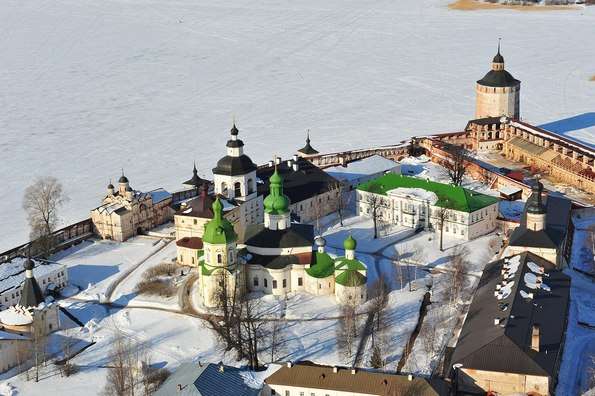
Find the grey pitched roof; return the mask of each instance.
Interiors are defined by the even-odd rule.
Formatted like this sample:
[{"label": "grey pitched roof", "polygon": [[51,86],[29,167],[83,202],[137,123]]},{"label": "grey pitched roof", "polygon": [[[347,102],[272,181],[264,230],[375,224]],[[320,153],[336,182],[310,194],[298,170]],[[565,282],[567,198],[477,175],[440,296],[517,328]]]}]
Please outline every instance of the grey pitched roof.
[{"label": "grey pitched roof", "polygon": [[286,267],[289,265],[298,265],[311,264],[313,256],[311,252],[309,253],[302,253],[298,255],[291,254],[285,255],[275,255],[269,256],[250,253],[250,257],[247,263],[250,264],[257,264],[270,269],[281,269]]},{"label": "grey pitched roof", "polygon": [[[520,258],[520,265],[512,278],[513,284],[509,297],[498,300],[494,295],[496,285],[502,281],[501,271],[505,258],[488,264],[480,280],[450,363],[450,367],[458,362],[465,368],[556,377],[559,361],[561,356],[568,309],[570,289],[570,278],[555,267],[553,263],[529,252],[514,256]],[[524,275],[532,272],[527,262],[532,262],[538,266],[542,267],[549,276],[543,278],[543,282],[550,287],[551,291],[527,288]],[[530,349],[532,325],[540,326],[540,352]],[[525,299],[521,293],[533,293],[533,299]],[[503,326],[493,324],[496,318],[501,319]]]},{"label": "grey pitched roof", "polygon": [[268,248],[282,248],[299,247],[312,246],[314,238],[314,231],[312,225],[292,223],[290,228],[282,230],[271,230],[265,227],[264,224],[250,225],[246,231],[246,240],[245,245],[250,246]]},{"label": "grey pitched roof", "polygon": [[[277,165],[277,169],[283,179],[283,191],[293,204],[311,198],[328,191],[337,183],[337,180],[307,160],[300,159],[297,161],[298,167],[297,172],[287,165],[287,161],[282,161],[281,164]],[[269,192],[269,184],[268,180],[274,171],[274,166],[264,166],[257,169],[257,177],[264,182],[257,185],[258,194],[266,196]]]},{"label": "grey pitched roof", "polygon": [[[168,396],[172,395],[187,396],[258,396],[260,389],[251,388],[245,383],[241,373],[243,370],[233,367],[227,366],[223,366],[223,371],[220,371],[220,365],[211,363],[200,365],[197,363],[187,363],[180,366],[161,386],[154,395],[157,396]],[[178,390],[178,385],[181,385],[181,390]]]}]

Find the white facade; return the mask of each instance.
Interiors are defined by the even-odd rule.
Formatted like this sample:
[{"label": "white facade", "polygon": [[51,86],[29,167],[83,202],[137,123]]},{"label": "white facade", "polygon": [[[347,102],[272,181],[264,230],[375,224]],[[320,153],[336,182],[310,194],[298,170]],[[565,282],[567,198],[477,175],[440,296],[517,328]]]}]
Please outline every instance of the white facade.
[{"label": "white facade", "polygon": [[[422,190],[420,189],[397,189],[389,191],[386,196],[361,190],[357,190],[357,215],[372,217],[368,195],[378,195],[382,202],[378,209],[378,216],[383,222],[406,227],[440,230],[442,208],[433,204],[437,201],[431,197],[431,193],[423,190],[418,192],[406,190]],[[498,214],[498,206],[497,202],[473,212],[468,212],[451,209],[447,209],[444,220],[444,234],[457,239],[470,240],[494,231],[497,225],[496,221]]]},{"label": "white facade", "polygon": [[[24,277],[24,272],[23,265],[26,258],[16,258],[8,262],[0,265],[0,310],[3,310],[18,303],[20,298]],[[54,285],[55,288],[59,289],[68,285],[68,271],[66,265],[55,263],[51,263],[43,264],[37,261],[34,261],[35,266],[33,270],[33,275],[36,279],[44,295],[50,285]]]}]

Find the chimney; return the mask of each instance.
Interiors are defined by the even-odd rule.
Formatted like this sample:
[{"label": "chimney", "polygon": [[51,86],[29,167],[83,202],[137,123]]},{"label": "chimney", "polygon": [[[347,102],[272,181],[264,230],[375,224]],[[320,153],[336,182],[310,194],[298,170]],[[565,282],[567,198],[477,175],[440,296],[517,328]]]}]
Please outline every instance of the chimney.
[{"label": "chimney", "polygon": [[532,328],[531,345],[531,349],[537,352],[539,352],[540,348],[540,330],[539,325],[533,325]]},{"label": "chimney", "polygon": [[337,373],[338,371],[338,369],[335,365],[333,368],[333,373]]},{"label": "chimney", "polygon": [[292,362],[290,361],[288,361],[286,365],[289,369],[290,368],[292,367]]},{"label": "chimney", "polygon": [[351,374],[354,375],[356,374],[356,369],[354,368],[351,369]]},{"label": "chimney", "polygon": [[296,163],[294,162],[292,167],[293,169],[293,171],[298,171],[299,167],[298,163]]},{"label": "chimney", "polygon": [[413,375],[411,374],[409,374],[407,378],[408,378],[408,381],[412,381],[413,379]]},{"label": "chimney", "polygon": [[268,162],[268,167],[273,167],[274,163],[272,160]]},{"label": "chimney", "polygon": [[500,323],[500,318],[495,318],[494,321],[494,325],[499,325]]},{"label": "chimney", "polygon": [[291,159],[289,159],[288,161],[287,159],[287,163],[286,161],[288,167],[291,168],[293,163]]},{"label": "chimney", "polygon": [[281,161],[281,158],[280,157],[276,157],[275,159],[275,163],[278,165],[280,165]]},{"label": "chimney", "polygon": [[297,156],[299,155],[295,154],[293,156],[293,161],[296,162],[297,162],[299,157]]}]

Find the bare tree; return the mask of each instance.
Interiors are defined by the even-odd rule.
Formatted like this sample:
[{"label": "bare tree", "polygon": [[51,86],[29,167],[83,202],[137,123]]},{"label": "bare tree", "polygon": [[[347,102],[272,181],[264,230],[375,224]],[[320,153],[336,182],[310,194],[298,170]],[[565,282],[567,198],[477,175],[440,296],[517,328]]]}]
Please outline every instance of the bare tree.
[{"label": "bare tree", "polygon": [[459,299],[464,289],[466,272],[467,272],[468,263],[467,258],[469,252],[467,248],[459,245],[454,248],[452,257],[451,258],[451,285],[453,297],[455,301]]},{"label": "bare tree", "polygon": [[355,351],[354,348],[357,337],[357,328],[355,307],[350,304],[346,304],[341,307],[341,317],[339,320],[339,324],[337,327],[337,340],[339,347],[342,351],[346,359],[350,361]]},{"label": "bare tree", "polygon": [[60,375],[64,377],[68,377],[76,372],[77,368],[70,360],[72,353],[72,346],[74,342],[72,337],[72,333],[71,329],[65,329],[62,334],[61,343],[61,349],[63,357],[63,364],[60,365]]},{"label": "bare tree", "polygon": [[269,336],[264,319],[262,316],[264,311],[260,306],[260,300],[244,298],[241,305],[243,314],[241,318],[242,328],[242,339],[247,346],[246,350],[250,368],[255,371],[260,367],[258,355],[260,342]]},{"label": "bare tree", "polygon": [[280,322],[276,320],[272,320],[270,323],[269,337],[270,341],[270,353],[271,351],[270,360],[271,363],[277,360],[277,355],[279,351],[281,345],[283,341],[282,339],[282,335]]},{"label": "bare tree", "polygon": [[48,342],[47,333],[43,322],[44,321],[33,323],[32,334],[32,349],[34,361],[33,362],[35,370],[35,382],[39,382],[39,376],[41,367],[45,364],[46,358],[47,346]]},{"label": "bare tree", "polygon": [[462,184],[463,178],[467,171],[466,167],[469,159],[469,155],[466,149],[462,146],[448,143],[444,143],[443,147],[444,151],[448,154],[448,158],[443,163],[443,165],[446,169],[451,181],[454,185],[459,186]]},{"label": "bare tree", "polygon": [[374,227],[374,234],[373,238],[376,239],[378,238],[378,232],[379,220],[382,215],[380,210],[383,204],[383,200],[381,196],[377,194],[373,193],[365,193],[365,202],[368,206],[369,210],[369,214],[372,219]]},{"label": "bare tree", "polygon": [[106,396],[110,395],[119,396],[134,396],[137,384],[142,383],[142,373],[139,367],[142,363],[143,349],[140,345],[132,341],[122,333],[117,331],[112,342],[112,347],[109,360],[106,385],[101,393]]},{"label": "bare tree", "polygon": [[47,176],[38,178],[31,185],[26,188],[23,200],[22,206],[26,213],[30,229],[30,238],[36,244],[36,248],[42,256],[47,257],[54,247],[55,241],[52,234],[55,230],[59,222],[58,210],[68,199],[63,192],[62,185],[56,178]]},{"label": "bare tree", "polygon": [[436,219],[437,217],[440,234],[440,251],[444,251],[443,246],[443,236],[445,225],[445,223],[448,219],[450,215],[451,210],[450,209],[451,205],[449,200],[446,200],[443,205],[434,210],[435,215]]},{"label": "bare tree", "polygon": [[349,190],[347,185],[341,181],[337,181],[332,183],[330,187],[330,191],[335,191],[335,195],[331,196],[333,208],[337,213],[339,217],[340,222],[340,226],[343,226],[344,216],[345,218],[345,212],[353,195]]},{"label": "bare tree", "polygon": [[388,302],[389,294],[389,287],[386,281],[385,277],[383,273],[378,273],[378,279],[373,283],[372,288],[376,293],[376,294],[373,300],[371,309],[374,315],[374,324],[372,327],[372,333],[380,330],[383,322],[384,316],[384,312]]}]

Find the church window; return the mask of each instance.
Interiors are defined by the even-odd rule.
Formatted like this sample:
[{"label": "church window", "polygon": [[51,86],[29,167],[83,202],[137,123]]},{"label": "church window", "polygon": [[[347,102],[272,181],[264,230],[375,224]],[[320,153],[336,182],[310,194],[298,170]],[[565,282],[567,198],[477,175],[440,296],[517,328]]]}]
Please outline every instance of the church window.
[{"label": "church window", "polygon": [[268,288],[268,281],[265,277],[264,282],[264,287],[267,288]]},{"label": "church window", "polygon": [[303,286],[303,279],[302,277],[298,277],[298,286]]},{"label": "church window", "polygon": [[272,288],[275,289],[277,288],[277,280],[273,280],[272,283]]},{"label": "church window", "polygon": [[228,192],[227,184],[224,182],[222,182],[221,185],[221,193],[222,195],[227,196]]},{"label": "church window", "polygon": [[287,286],[287,282],[286,279],[283,279],[282,283],[283,285],[284,290]]},{"label": "church window", "polygon": [[193,219],[195,220],[193,221],[196,226],[197,223],[197,219]]},{"label": "church window", "polygon": [[248,178],[248,193],[250,194],[254,192],[253,181],[254,180],[250,178],[249,180]]},{"label": "church window", "polygon": [[221,254],[217,254],[217,263],[222,263],[222,256]]},{"label": "church window", "polygon": [[193,256],[191,259],[192,264],[195,264],[195,259]]},{"label": "church window", "polygon": [[259,285],[259,281],[258,277],[254,277],[253,279],[253,283],[255,287],[258,287]]},{"label": "church window", "polygon": [[236,182],[234,185],[234,197],[238,197],[242,196],[241,188],[241,184],[240,182]]}]

